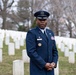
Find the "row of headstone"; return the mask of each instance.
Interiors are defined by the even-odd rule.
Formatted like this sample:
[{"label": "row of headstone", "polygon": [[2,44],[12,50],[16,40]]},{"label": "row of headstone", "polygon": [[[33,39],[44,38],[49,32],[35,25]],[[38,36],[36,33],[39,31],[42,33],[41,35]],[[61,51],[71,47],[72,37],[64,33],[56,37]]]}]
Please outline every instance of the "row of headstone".
[{"label": "row of headstone", "polygon": [[[26,35],[26,34],[21,32],[22,36],[21,34],[20,36],[18,32],[16,32],[10,31],[12,32],[6,31],[8,32],[4,32],[2,35],[3,36],[2,39],[4,38],[4,35],[3,34],[6,34],[5,39],[5,44],[8,45],[9,49],[8,50],[8,54],[10,55],[14,55],[15,53],[15,48],[18,49],[21,47],[19,46],[23,46],[25,41]],[[69,60],[68,58],[69,62],[70,63],[74,63],[75,62],[75,58],[76,46],[76,40],[75,39],[71,39],[67,38],[59,37],[56,36],[56,38],[55,36],[56,42],[58,46],[58,48],[60,48],[63,53],[64,51],[64,55],[67,57],[69,57]],[[29,59],[27,55],[26,54],[26,50],[23,50],[22,54],[23,52],[22,56],[22,60],[25,62],[29,62]],[[14,43],[10,43],[10,37],[13,39]],[[72,49],[72,44],[73,46],[73,48],[74,52],[70,52],[69,49]],[[2,41],[2,44],[0,41],[0,45],[1,49],[3,47],[3,43],[2,45],[3,41]],[[0,54],[1,57],[3,55],[1,54]],[[67,45],[67,47],[64,46]],[[2,60],[1,58],[0,60]],[[8,33],[8,34],[7,35],[7,33]],[[13,34],[12,35],[12,33],[13,33]],[[1,52],[0,51],[0,53],[1,53]]]},{"label": "row of headstone", "polygon": [[[1,36],[2,34],[2,38],[4,38],[4,34],[6,34],[5,39],[5,44],[8,45],[9,45],[10,41],[10,36],[12,38],[15,44],[15,48],[18,49],[20,49],[20,46],[24,46],[25,42],[26,34],[28,33],[24,32],[13,31],[9,30],[11,31],[7,30],[9,31],[5,30],[2,30],[2,32],[1,31],[0,29],[1,34],[2,33]],[[72,44],[73,46],[74,52],[76,52],[76,39],[74,39],[62,37],[55,36],[56,42],[58,46],[58,48],[60,48],[63,52],[64,48],[63,50],[64,47],[60,45],[65,45],[63,44],[67,45],[69,49],[72,49]],[[3,39],[0,40],[1,42],[0,43],[0,48],[4,47],[3,46],[3,41],[1,41]],[[61,43],[63,42],[64,44]],[[13,34],[12,35],[12,33],[13,33]]]},{"label": "row of headstone", "polygon": [[73,49],[71,48],[75,45],[76,48],[76,39],[72,38],[63,37],[55,36],[56,43],[58,46],[58,48],[62,49],[61,44],[62,43],[64,43],[69,49]]},{"label": "row of headstone", "polygon": [[[16,45],[16,48],[19,49],[20,49],[20,46],[24,46],[25,42],[26,34],[28,33],[24,32],[15,31],[7,30],[0,30],[0,48],[3,48],[3,40],[5,44],[5,45],[9,45],[10,41],[10,39],[11,37],[13,41]],[[13,33],[13,34],[12,35],[12,33]]]},{"label": "row of headstone", "polygon": [[[6,30],[3,31],[2,29],[2,33],[0,29],[0,31],[0,36],[1,34],[0,41],[0,48],[3,48],[3,40],[6,46],[7,44],[8,46],[8,54],[11,55],[15,55],[15,49],[20,49],[20,46],[24,46],[25,45],[25,41],[26,35],[25,37],[26,31],[25,33],[23,32],[9,31],[4,31]],[[13,40],[13,42],[10,42],[10,36]],[[3,32],[4,32],[4,33],[3,34]],[[12,33],[13,33],[13,34],[12,35]],[[5,36],[4,37],[4,35],[5,35]],[[4,40],[4,38],[5,38],[5,39]]]},{"label": "row of headstone", "polygon": [[67,57],[68,57],[69,64],[70,63],[75,63],[75,55],[76,47],[75,45],[72,51],[71,51],[67,45],[66,47],[64,43],[61,43],[61,50],[60,48],[61,52],[64,52],[64,56]]},{"label": "row of headstone", "polygon": [[[13,75],[24,75],[24,61],[22,60],[14,60],[13,63]],[[57,63],[57,68],[54,69],[54,71],[55,75],[59,75],[59,63]]]},{"label": "row of headstone", "polygon": [[[25,63],[29,63],[30,61],[30,59],[27,55],[26,50],[22,50],[22,59],[24,62]],[[9,55],[15,55],[14,43],[10,43],[9,45],[8,52]],[[2,49],[0,49],[0,62],[2,62]]]},{"label": "row of headstone", "polygon": [[[12,38],[13,39],[13,43],[15,43],[15,47],[16,49],[20,49],[20,46],[24,46],[25,42],[25,39],[21,38],[22,39]],[[5,44],[8,45],[9,45],[10,41],[10,36],[9,36],[5,38]]]}]

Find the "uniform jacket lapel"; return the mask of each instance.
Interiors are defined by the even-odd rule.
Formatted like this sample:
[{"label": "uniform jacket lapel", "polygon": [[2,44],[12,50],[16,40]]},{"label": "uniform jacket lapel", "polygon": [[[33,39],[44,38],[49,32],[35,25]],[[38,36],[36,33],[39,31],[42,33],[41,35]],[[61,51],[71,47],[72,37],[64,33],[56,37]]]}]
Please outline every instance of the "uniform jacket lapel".
[{"label": "uniform jacket lapel", "polygon": [[44,39],[46,43],[47,41],[47,40],[45,36],[41,31],[39,28],[40,27],[36,27],[37,30],[39,34],[42,38],[43,39]]},{"label": "uniform jacket lapel", "polygon": [[52,36],[51,32],[50,32],[46,29],[47,36],[48,40],[48,42],[52,41],[51,38]]}]

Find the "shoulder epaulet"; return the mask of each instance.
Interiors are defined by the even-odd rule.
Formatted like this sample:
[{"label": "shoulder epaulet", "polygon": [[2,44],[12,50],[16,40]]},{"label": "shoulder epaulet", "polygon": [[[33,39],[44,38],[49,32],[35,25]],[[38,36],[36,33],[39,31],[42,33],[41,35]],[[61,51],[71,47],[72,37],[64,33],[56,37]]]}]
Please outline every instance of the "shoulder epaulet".
[{"label": "shoulder epaulet", "polygon": [[32,28],[30,29],[28,30],[30,31],[35,30],[37,28]]}]

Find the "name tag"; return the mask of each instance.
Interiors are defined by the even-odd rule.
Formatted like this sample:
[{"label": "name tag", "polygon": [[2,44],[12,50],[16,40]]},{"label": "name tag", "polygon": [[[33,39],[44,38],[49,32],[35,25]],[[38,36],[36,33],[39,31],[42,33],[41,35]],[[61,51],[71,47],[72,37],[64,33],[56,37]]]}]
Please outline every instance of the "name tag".
[{"label": "name tag", "polygon": [[42,38],[38,38],[40,39],[36,39],[38,40],[42,40]]}]

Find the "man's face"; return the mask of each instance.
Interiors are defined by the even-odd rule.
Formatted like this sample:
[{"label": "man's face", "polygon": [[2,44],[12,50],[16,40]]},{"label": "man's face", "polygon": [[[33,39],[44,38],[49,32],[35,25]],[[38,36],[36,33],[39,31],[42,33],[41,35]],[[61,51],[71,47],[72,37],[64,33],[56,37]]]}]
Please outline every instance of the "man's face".
[{"label": "man's face", "polygon": [[37,19],[36,22],[36,23],[40,28],[44,29],[45,28],[47,24],[47,20],[41,20]]}]

